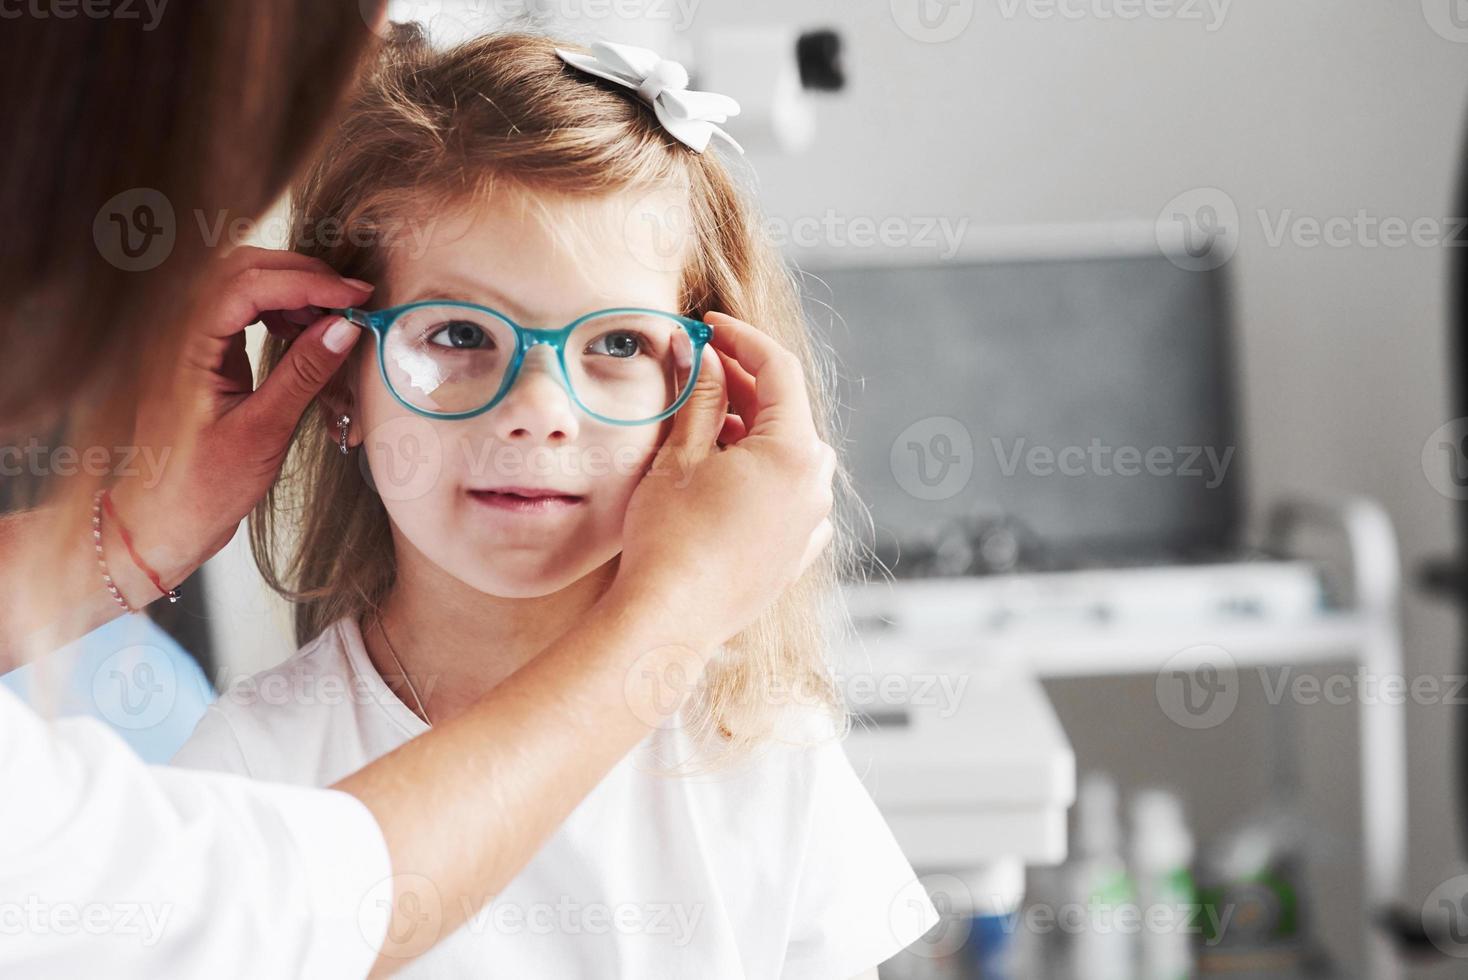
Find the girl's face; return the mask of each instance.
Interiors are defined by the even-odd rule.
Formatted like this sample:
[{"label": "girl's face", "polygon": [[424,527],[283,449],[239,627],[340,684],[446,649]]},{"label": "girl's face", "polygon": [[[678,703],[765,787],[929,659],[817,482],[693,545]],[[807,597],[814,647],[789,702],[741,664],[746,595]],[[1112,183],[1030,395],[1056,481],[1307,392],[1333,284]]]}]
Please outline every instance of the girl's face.
[{"label": "girl's face", "polygon": [[[389,514],[400,559],[409,548],[477,591],[508,598],[529,598],[556,592],[605,564],[621,551],[623,520],[628,502],[672,422],[623,427],[599,422],[578,409],[562,386],[553,350],[546,346],[532,347],[512,388],[492,410],[464,421],[436,420],[417,415],[398,403],[381,379],[374,343],[355,369],[352,440],[360,439],[373,480]],[[610,307],[635,306],[679,312],[681,263],[656,236],[659,223],[636,217],[644,202],[630,204],[620,196],[574,198],[496,191],[488,204],[420,220],[416,236],[404,236],[388,254],[386,272],[372,301],[378,308],[426,299],[460,300],[492,307],[526,327],[559,328],[585,313]],[[559,495],[533,502],[509,492],[508,488]]]}]

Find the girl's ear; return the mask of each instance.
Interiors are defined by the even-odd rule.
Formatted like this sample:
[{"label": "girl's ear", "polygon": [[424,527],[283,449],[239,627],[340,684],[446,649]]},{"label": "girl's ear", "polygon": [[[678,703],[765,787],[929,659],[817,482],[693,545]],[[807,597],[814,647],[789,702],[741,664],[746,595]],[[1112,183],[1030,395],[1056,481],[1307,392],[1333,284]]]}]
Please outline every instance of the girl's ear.
[{"label": "girl's ear", "polygon": [[324,416],[323,422],[328,431],[336,438],[340,438],[339,423],[343,416],[350,419],[347,435],[348,447],[360,444],[362,430],[356,409],[355,385],[345,378],[351,371],[352,363],[350,359],[320,392],[317,402]]}]

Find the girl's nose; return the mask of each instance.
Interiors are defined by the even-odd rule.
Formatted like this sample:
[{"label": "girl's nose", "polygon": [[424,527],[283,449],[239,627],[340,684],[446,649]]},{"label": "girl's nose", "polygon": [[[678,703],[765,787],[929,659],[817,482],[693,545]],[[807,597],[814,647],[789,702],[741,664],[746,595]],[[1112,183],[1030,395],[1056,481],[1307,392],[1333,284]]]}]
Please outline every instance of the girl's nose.
[{"label": "girl's nose", "polygon": [[492,412],[496,437],[506,442],[537,444],[541,443],[560,444],[569,442],[577,436],[579,423],[574,405],[561,381],[560,370],[553,349],[546,345],[539,345],[528,350],[517,377],[502,401]]}]

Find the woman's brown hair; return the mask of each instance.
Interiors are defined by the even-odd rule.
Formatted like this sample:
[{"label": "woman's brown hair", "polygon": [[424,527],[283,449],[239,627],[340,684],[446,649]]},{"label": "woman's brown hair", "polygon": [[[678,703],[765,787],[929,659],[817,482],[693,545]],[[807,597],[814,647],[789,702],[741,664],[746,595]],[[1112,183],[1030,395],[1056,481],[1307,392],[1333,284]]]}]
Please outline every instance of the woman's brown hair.
[{"label": "woman's brown hair", "polygon": [[[0,431],[35,425],[79,404],[97,406],[96,422],[125,417],[148,366],[169,360],[184,322],[183,307],[215,244],[202,227],[228,227],[228,220],[258,217],[282,193],[302,161],[311,154],[375,36],[371,29],[382,3],[353,0],[252,0],[241,2],[165,1],[157,4],[40,4],[10,11],[0,23],[0,86],[7,103],[0,115],[0,145],[5,147],[5,179],[0,182],[0,225],[5,231],[5,255],[0,274]],[[172,211],[172,221],[156,204],[162,199]]]},{"label": "woman's brown hair", "polygon": [[[593,196],[677,189],[686,204],[692,246],[682,274],[683,314],[697,317],[716,309],[752,323],[798,355],[806,368],[818,429],[832,443],[833,401],[827,368],[805,322],[792,275],[764,238],[759,214],[716,153],[696,154],[667,135],[647,108],[623,92],[564,66],[551,39],[524,33],[494,33],[446,50],[435,50],[417,30],[400,29],[362,82],[341,123],[298,187],[294,201],[293,242],[346,275],[380,282],[389,253],[373,232],[506,191]],[[324,410],[305,417],[280,480],[250,522],[258,566],[273,587],[296,603],[296,639],[305,643],[340,617],[372,616],[395,581],[388,515],[352,458],[337,454]],[[829,620],[838,581],[850,559],[848,537],[839,529],[834,543],[767,613],[726,645],[726,655],[711,664],[693,716],[693,735],[702,742],[721,731],[721,765],[777,736],[787,704],[824,709],[842,733],[846,719],[828,664]],[[274,338],[266,343],[265,366],[276,365],[286,348]],[[327,226],[351,230],[328,238],[310,230]]]},{"label": "woman's brown hair", "polygon": [[[140,0],[136,2],[7,4],[0,12],[0,143],[6,155],[0,189],[0,223],[5,241],[0,268],[0,447],[34,438],[59,452],[130,444],[140,392],[171,381],[196,297],[207,284],[208,258],[236,243],[211,231],[260,216],[284,191],[302,162],[311,155],[372,47],[386,0]],[[41,625],[72,615],[47,585],[68,573],[72,542],[82,541],[91,494],[103,477],[86,472],[62,479],[34,473],[0,478],[0,509],[51,504],[21,537],[0,526],[5,554],[0,597]],[[49,648],[49,632],[38,632],[32,653]],[[58,637],[69,638],[74,624],[57,620]],[[12,658],[0,642],[0,664]]]}]

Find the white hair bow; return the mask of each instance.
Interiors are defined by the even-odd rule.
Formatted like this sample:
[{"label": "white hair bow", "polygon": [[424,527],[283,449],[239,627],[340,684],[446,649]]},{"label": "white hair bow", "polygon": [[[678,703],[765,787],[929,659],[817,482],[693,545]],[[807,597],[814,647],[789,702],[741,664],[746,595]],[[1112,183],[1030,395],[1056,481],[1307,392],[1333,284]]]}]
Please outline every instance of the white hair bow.
[{"label": "white hair bow", "polygon": [[717,125],[740,112],[738,101],[722,94],[688,90],[688,72],[680,63],[662,57],[650,49],[629,45],[598,41],[590,44],[590,54],[557,48],[556,55],[574,68],[632,90],[653,109],[661,125],[676,139],[700,153],[706,149],[711,137],[717,135],[742,154],[744,150],[731,136]]}]

